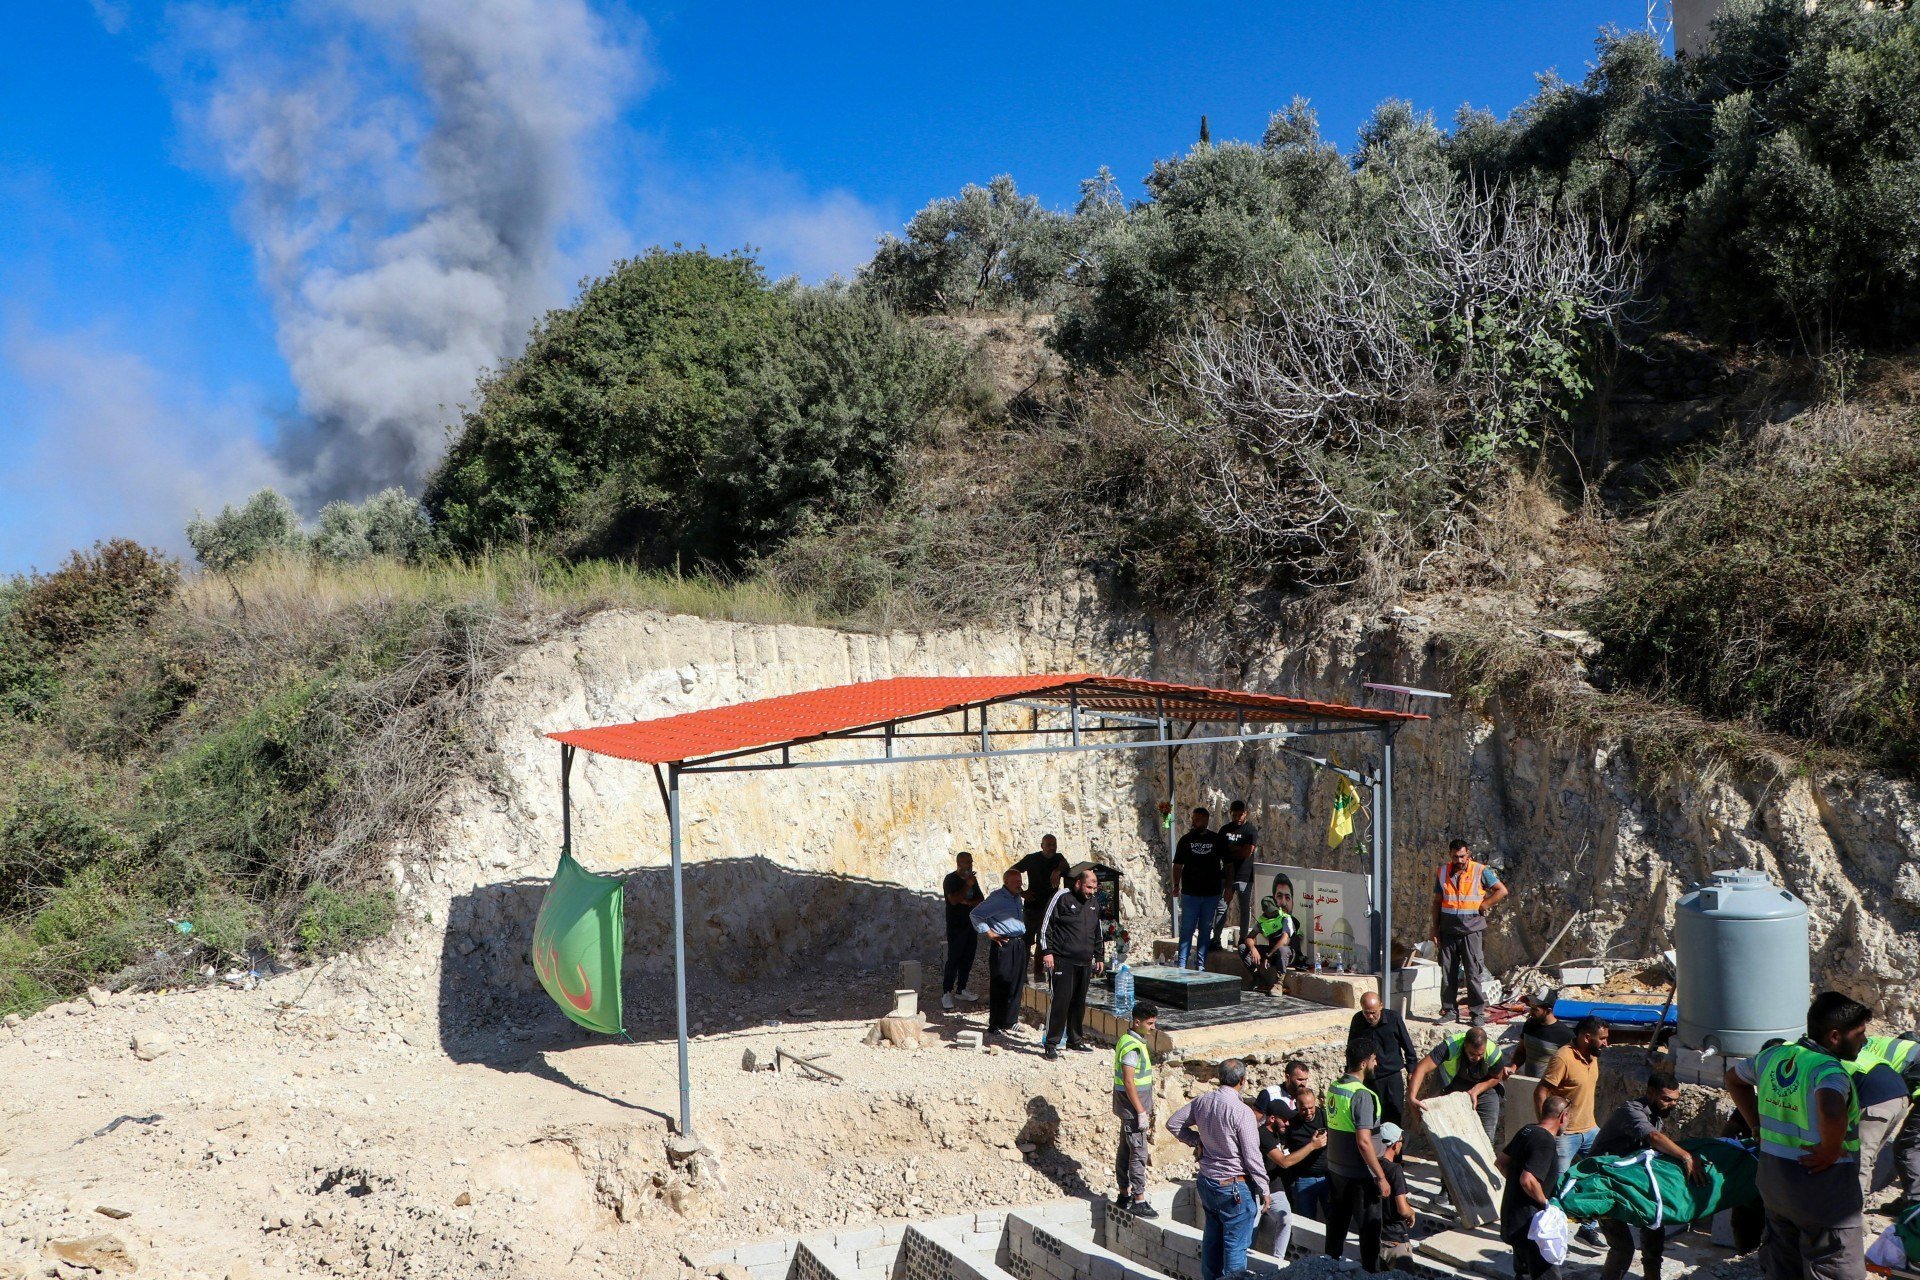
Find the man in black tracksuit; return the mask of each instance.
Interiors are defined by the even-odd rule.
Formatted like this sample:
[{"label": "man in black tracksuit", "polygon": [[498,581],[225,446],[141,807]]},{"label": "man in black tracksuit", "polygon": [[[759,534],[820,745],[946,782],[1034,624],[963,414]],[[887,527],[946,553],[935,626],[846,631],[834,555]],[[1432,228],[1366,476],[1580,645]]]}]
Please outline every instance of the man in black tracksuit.
[{"label": "man in black tracksuit", "polygon": [[1038,945],[1042,966],[1051,979],[1051,999],[1044,1054],[1047,1059],[1055,1059],[1062,1044],[1077,1051],[1091,1051],[1083,1036],[1085,1006],[1091,975],[1102,968],[1096,875],[1091,868],[1084,868],[1051,898],[1040,925]]}]

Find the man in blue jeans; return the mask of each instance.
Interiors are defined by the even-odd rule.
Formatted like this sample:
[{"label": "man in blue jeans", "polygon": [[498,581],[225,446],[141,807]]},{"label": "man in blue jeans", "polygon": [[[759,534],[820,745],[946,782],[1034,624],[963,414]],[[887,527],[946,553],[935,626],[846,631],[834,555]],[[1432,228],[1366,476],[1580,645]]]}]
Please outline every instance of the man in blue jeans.
[{"label": "man in blue jeans", "polygon": [[1243,1274],[1256,1225],[1270,1206],[1270,1188],[1259,1144],[1259,1128],[1253,1109],[1240,1094],[1247,1069],[1239,1059],[1227,1059],[1217,1069],[1219,1087],[1180,1108],[1167,1122],[1168,1131],[1180,1142],[1198,1149],[1195,1186],[1205,1217],[1201,1256],[1201,1280],[1219,1280]]},{"label": "man in blue jeans", "polygon": [[1222,892],[1225,871],[1221,841],[1209,827],[1209,811],[1203,807],[1192,810],[1191,828],[1178,841],[1172,867],[1172,888],[1179,905],[1177,966],[1187,969],[1190,953],[1194,960],[1193,968],[1204,970],[1212,935],[1212,927]]}]

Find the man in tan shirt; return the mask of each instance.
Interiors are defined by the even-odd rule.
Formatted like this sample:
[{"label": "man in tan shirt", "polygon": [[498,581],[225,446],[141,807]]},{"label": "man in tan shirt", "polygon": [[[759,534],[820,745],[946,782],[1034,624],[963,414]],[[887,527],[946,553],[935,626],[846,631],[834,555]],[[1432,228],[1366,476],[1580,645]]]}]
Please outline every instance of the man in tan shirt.
[{"label": "man in tan shirt", "polygon": [[[1554,1187],[1574,1162],[1590,1152],[1599,1130],[1595,1112],[1600,1053],[1607,1047],[1609,1032],[1605,1022],[1590,1014],[1575,1024],[1573,1040],[1554,1054],[1534,1091],[1535,1115],[1543,1114],[1548,1099],[1558,1097],[1567,1103],[1566,1122],[1556,1138],[1557,1160],[1553,1175]],[[1581,1233],[1583,1240],[1589,1236],[1585,1227]],[[1599,1232],[1595,1227],[1591,1233],[1596,1240]]]}]

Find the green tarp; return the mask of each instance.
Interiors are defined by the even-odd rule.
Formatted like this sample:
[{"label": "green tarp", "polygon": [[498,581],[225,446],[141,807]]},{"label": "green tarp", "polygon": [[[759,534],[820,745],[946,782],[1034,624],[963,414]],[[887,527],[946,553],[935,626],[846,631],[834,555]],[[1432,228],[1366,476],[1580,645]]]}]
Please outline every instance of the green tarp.
[{"label": "green tarp", "polygon": [[623,931],[623,879],[590,873],[564,850],[535,922],[531,959],[543,987],[567,1017],[590,1030],[611,1034],[623,1033],[621,966]]},{"label": "green tarp", "polygon": [[1681,1140],[1681,1146],[1698,1157],[1709,1174],[1705,1184],[1689,1184],[1678,1161],[1653,1152],[1633,1157],[1587,1157],[1576,1162],[1562,1182],[1556,1200],[1572,1221],[1589,1221],[1604,1217],[1634,1226],[1677,1225],[1709,1216],[1721,1210],[1752,1202],[1757,1198],[1757,1158],[1737,1143],[1719,1139]]}]

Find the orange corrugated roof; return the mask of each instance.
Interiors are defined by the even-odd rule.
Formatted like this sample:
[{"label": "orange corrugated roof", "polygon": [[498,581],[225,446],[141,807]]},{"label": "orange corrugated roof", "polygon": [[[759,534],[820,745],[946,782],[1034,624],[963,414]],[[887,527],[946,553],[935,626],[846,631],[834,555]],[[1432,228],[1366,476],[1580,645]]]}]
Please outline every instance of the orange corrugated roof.
[{"label": "orange corrugated roof", "polygon": [[835,687],[628,723],[555,732],[548,737],[593,753],[645,763],[681,763],[754,749],[773,749],[846,732],[1024,697],[1063,704],[1075,699],[1084,709],[1152,715],[1164,703],[1170,720],[1263,723],[1326,720],[1381,724],[1427,719],[1424,715],[1311,701],[1270,694],[1086,674],[959,677],[898,677]]}]

